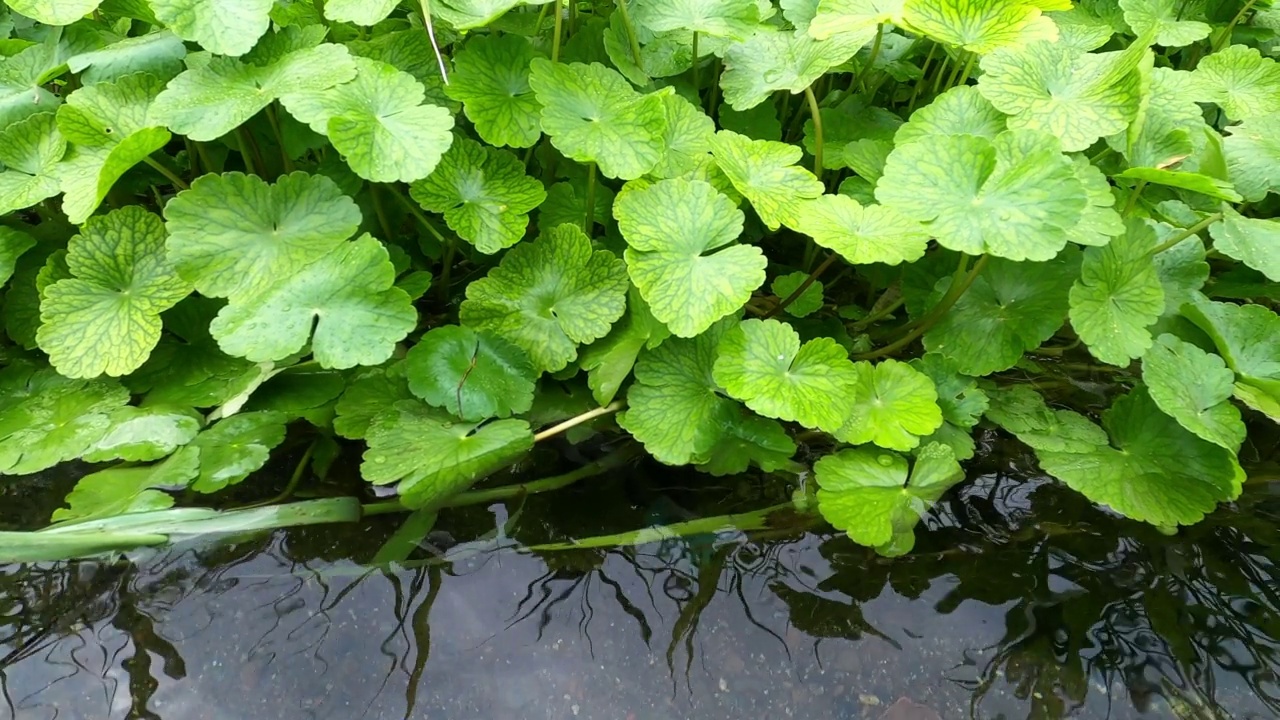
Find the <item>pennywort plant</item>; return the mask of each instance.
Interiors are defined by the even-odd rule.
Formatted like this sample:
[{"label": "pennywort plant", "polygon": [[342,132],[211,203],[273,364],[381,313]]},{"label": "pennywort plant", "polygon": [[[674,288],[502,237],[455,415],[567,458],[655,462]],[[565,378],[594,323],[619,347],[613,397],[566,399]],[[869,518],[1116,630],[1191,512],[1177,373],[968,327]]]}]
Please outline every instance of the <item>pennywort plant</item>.
[{"label": "pennywort plant", "polygon": [[[0,347],[0,474],[26,475],[72,459],[105,464],[80,480],[35,546],[101,551],[109,522],[127,529],[118,545],[157,543],[182,523],[163,519],[245,480],[292,436],[308,447],[282,502],[344,452],[360,452],[363,478],[394,493],[391,507],[422,511],[551,488],[612,467],[639,448],[658,462],[715,473],[814,472],[800,501],[858,542],[892,555],[909,551],[920,515],[959,481],[982,428],[1010,433],[1032,448],[1045,472],[1116,513],[1173,530],[1236,498],[1247,478],[1237,456],[1252,426],[1280,420],[1280,63],[1280,7],[1260,0],[323,0],[11,0],[0,14],[0,259],[5,341]],[[517,486],[473,488],[547,440],[615,450],[571,477]],[[329,520],[359,516],[349,500]]]}]

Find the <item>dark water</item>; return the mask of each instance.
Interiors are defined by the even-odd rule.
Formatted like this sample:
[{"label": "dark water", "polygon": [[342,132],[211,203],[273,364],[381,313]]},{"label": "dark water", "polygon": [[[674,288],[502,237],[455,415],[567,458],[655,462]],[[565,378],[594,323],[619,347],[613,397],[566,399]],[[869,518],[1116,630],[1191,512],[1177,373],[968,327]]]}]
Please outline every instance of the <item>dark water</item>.
[{"label": "dark water", "polygon": [[[453,558],[385,574],[361,566],[396,528],[397,517],[373,518],[361,526],[313,528],[153,552],[112,564],[89,562],[0,567],[0,717],[22,720],[216,720],[556,718],[647,720],[742,718],[1280,718],[1280,484],[1255,484],[1240,502],[1174,537],[1111,516],[1037,474],[1025,455],[992,451],[972,467],[973,481],[953,492],[927,519],[911,557],[884,560],[824,528],[788,524],[751,536],[734,531],[631,548],[530,553],[517,546],[767,506],[789,495],[778,479],[719,479],[642,467],[525,502],[505,549],[469,555],[454,547]],[[447,513],[433,538],[437,546],[480,537],[518,510],[502,505]],[[3,511],[51,497],[45,476],[0,488],[0,524],[24,521]]]}]

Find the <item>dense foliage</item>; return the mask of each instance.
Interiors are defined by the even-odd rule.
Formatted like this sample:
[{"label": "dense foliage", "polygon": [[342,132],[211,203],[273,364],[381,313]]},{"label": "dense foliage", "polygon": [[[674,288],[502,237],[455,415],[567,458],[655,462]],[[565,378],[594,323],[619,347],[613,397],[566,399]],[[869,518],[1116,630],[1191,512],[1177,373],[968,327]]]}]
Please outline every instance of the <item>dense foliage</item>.
[{"label": "dense foliage", "polygon": [[[1280,142],[1280,7],[1255,0],[780,0],[417,0],[12,0],[0,16],[0,287],[5,288],[0,363],[0,475],[30,474],[71,459],[110,464],[84,477],[33,544],[90,536],[101,550],[103,527],[131,533],[120,544],[157,542],[184,525],[178,509],[249,478],[292,431],[311,439],[295,479],[324,474],[339,452],[363,449],[362,474],[429,525],[432,514],[547,439],[632,438],[657,461],[722,474],[813,470],[818,488],[799,498],[855,540],[889,554],[909,552],[919,516],[962,478],[978,427],[999,427],[1033,448],[1044,472],[1120,514],[1168,529],[1194,523],[1241,492],[1247,424],[1280,420]],[[360,507],[346,502],[332,515],[250,520],[249,525],[353,518]],[[1108,376],[1082,395],[1080,371]]]}]

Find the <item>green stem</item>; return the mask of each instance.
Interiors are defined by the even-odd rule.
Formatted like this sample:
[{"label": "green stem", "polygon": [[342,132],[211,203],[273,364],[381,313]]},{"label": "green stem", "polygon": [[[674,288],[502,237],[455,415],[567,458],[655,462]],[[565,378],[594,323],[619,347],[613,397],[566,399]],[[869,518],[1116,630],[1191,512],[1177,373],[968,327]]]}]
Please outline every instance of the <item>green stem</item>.
[{"label": "green stem", "polygon": [[628,0],[615,0],[616,5],[626,33],[634,62],[639,69],[644,72],[641,49],[640,43],[629,15],[628,4]]},{"label": "green stem", "polygon": [[1223,218],[1223,213],[1219,212],[1210,215],[1194,225],[1173,236],[1168,240],[1154,247],[1148,254],[1154,256],[1179,244],[1188,238],[1198,233]]},{"label": "green stem", "polygon": [[432,235],[441,246],[442,248],[448,243],[442,234],[407,195],[406,193],[396,192],[391,193],[419,223],[425,229]]},{"label": "green stem", "polygon": [[313,457],[319,441],[313,441],[308,447],[299,461],[288,483],[281,493],[270,499],[248,505],[239,509],[246,509],[273,505],[285,502],[293,495],[305,475],[305,470]]},{"label": "green stem", "polygon": [[943,60],[939,66],[933,82],[931,92],[935,95],[939,93],[941,89],[943,79],[948,73],[953,64],[953,58],[948,54],[944,54]]},{"label": "green stem", "polygon": [[1256,0],[1248,0],[1222,31],[1212,44],[1211,52],[1218,52],[1225,44],[1229,42],[1234,29],[1243,18],[1248,11],[1255,5]]},{"label": "green stem", "polygon": [[[988,263],[990,256],[982,255],[962,280],[954,279],[943,298],[929,312],[916,327],[898,340],[884,347],[854,356],[856,360],[865,360],[891,354],[907,346],[926,332],[951,309],[958,300],[971,286]],[[963,272],[963,268],[967,266],[969,256],[965,255],[957,269],[957,275]]]},{"label": "green stem", "polygon": [[977,56],[976,53],[969,53],[969,56],[964,66],[961,74],[957,83],[953,86],[966,84],[969,78],[975,61]]},{"label": "green stem", "polygon": [[439,47],[434,31],[430,8],[430,0],[420,0],[420,5],[423,16],[424,30],[427,35],[437,61],[438,67],[441,73],[443,84],[448,85],[448,77],[446,65]]},{"label": "green stem", "polygon": [[244,165],[248,174],[255,174],[265,180],[265,169],[260,155],[256,152],[256,148],[251,152],[251,147],[252,139],[247,128],[242,125],[237,130],[237,135],[239,147]]},{"label": "green stem", "polygon": [[[569,472],[528,482],[459,493],[444,501],[439,507],[460,507],[493,503],[505,500],[558,490],[585,479],[599,475],[622,465],[640,454],[638,446],[630,444],[595,461]],[[365,504],[362,509],[365,517],[406,512],[410,510],[397,500]]]},{"label": "green stem", "polygon": [[787,307],[803,294],[815,281],[823,273],[838,259],[837,253],[830,253],[818,267],[814,269],[804,281],[790,294],[764,315],[765,319],[775,316]]},{"label": "green stem", "polygon": [[823,171],[823,130],[819,106],[811,86],[805,88],[804,92],[814,129],[814,174],[820,182]]},{"label": "green stem", "polygon": [[393,240],[393,234],[383,204],[383,202],[376,183],[370,183],[369,188],[372,202],[379,225],[383,233],[383,239],[389,242]]},{"label": "green stem", "polygon": [[699,72],[699,49],[698,47],[699,35],[698,31],[694,31],[692,35],[692,46],[691,50],[692,54],[692,79],[695,95],[700,97]]},{"label": "green stem", "polygon": [[595,162],[589,162],[587,165],[587,182],[585,196],[584,230],[589,238],[593,236],[595,221],[595,205],[596,183],[597,166]]},{"label": "green stem", "polygon": [[562,38],[563,22],[563,14],[561,6],[561,0],[553,0],[555,16],[555,20],[553,40],[551,58],[551,62],[555,63],[559,62]]},{"label": "green stem", "polygon": [[708,114],[713,120],[716,119],[717,106],[720,98],[720,87],[719,83],[722,72],[722,61],[717,55],[713,65],[712,80],[708,105]]},{"label": "green stem", "polygon": [[1122,216],[1128,217],[1136,207],[1139,198],[1148,183],[1144,180],[1139,180],[1135,185],[1127,202],[1125,207],[1122,212]]},{"label": "green stem", "polygon": [[913,111],[920,92],[921,87],[926,82],[927,74],[938,45],[935,43],[930,45],[930,49],[922,66],[922,72],[921,76],[913,86],[913,90],[908,103],[907,114],[910,115]]},{"label": "green stem", "polygon": [[570,429],[599,417],[617,412],[626,406],[625,401],[618,400],[606,406],[591,410],[557,424],[534,435],[534,441],[539,442],[564,432]]},{"label": "green stem", "polygon": [[879,320],[892,314],[905,303],[905,297],[900,296],[895,300],[889,303],[883,307],[870,313],[864,318],[853,323],[851,327],[855,330],[860,330],[870,326]]},{"label": "green stem", "polygon": [[883,23],[877,25],[875,38],[867,61],[863,67],[854,75],[849,86],[848,91],[851,95],[861,84],[868,71],[873,67],[881,48],[884,28]]},{"label": "green stem", "polygon": [[144,158],[144,162],[167,178],[171,182],[180,189],[185,190],[189,189],[189,185],[174,172],[149,156]]},{"label": "green stem", "polygon": [[456,242],[452,238],[445,241],[440,279],[439,294],[441,302],[447,304],[451,298],[450,291],[452,267],[456,250]]},{"label": "green stem", "polygon": [[281,152],[282,164],[285,173],[291,173],[294,169],[293,161],[289,156],[284,143],[283,136],[274,107],[274,103],[266,108],[266,115],[271,126]]}]

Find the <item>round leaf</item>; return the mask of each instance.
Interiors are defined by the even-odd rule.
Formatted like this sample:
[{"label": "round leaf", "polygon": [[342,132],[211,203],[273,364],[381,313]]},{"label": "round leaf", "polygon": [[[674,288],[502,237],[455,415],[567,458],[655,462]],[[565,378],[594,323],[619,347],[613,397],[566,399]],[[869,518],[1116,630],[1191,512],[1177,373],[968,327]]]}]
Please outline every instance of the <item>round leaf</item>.
[{"label": "round leaf", "polygon": [[1237,452],[1246,435],[1246,429],[1237,408],[1230,403],[1235,376],[1222,359],[1170,334],[1162,334],[1143,357],[1142,376],[1152,399],[1161,411],[1174,418],[1182,427],[1198,436],[1233,452]]},{"label": "round leaf", "polygon": [[920,442],[920,438],[931,434],[942,425],[943,419],[935,386],[930,378],[907,364],[894,360],[886,360],[874,366],[869,362],[853,363],[857,375],[851,412],[835,435],[837,439],[854,444],[871,443],[890,449],[906,451],[915,448]]},{"label": "round leaf", "polygon": [[818,245],[835,251],[851,264],[883,263],[892,265],[919,260],[924,254],[930,237],[920,224],[892,208],[879,205],[862,206],[855,200],[844,195],[824,195],[805,204],[800,212],[795,226],[798,231],[811,236]]},{"label": "round leaf", "polygon": [[463,103],[465,113],[475,127],[477,133],[485,142],[495,146],[530,147],[541,137],[542,131],[539,120],[541,106],[529,85],[530,63],[537,54],[528,39],[517,35],[484,34],[471,37],[453,57],[454,69],[445,90],[449,97]]},{"label": "round leaf", "polygon": [[805,200],[816,198],[823,194],[824,186],[811,172],[795,165],[802,157],[801,149],[793,145],[774,141],[756,140],[723,129],[711,139],[712,152],[717,164],[737,190],[749,200],[763,222],[773,231],[783,224],[792,225],[798,221],[800,208]]},{"label": "round leaf", "polygon": [[536,373],[526,353],[516,346],[490,334],[452,325],[432,329],[406,355],[406,370],[411,391],[431,405],[444,408],[454,415],[468,421],[478,421],[493,417],[506,417],[529,410],[533,402]]},{"label": "round leaf", "polygon": [[1148,328],[1162,315],[1165,305],[1164,291],[1149,251],[1155,246],[1155,232],[1141,220],[1134,220],[1125,234],[1115,238],[1106,247],[1086,249],[1080,275],[1070,291],[1070,315],[1072,326],[1094,356],[1106,363],[1124,366],[1147,351],[1153,341]]}]

